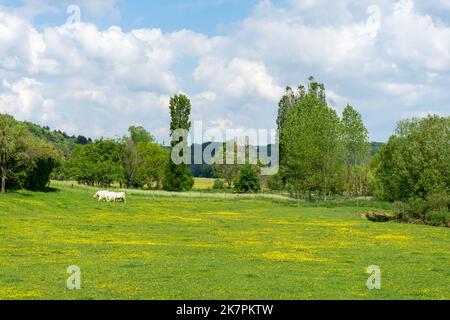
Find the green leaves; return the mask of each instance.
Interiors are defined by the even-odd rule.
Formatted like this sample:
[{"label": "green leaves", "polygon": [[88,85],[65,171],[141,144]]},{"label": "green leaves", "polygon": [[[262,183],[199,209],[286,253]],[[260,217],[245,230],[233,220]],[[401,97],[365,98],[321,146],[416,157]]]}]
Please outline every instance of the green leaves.
[{"label": "green leaves", "polygon": [[90,185],[99,184],[97,185],[108,186],[115,181],[120,181],[123,176],[123,169],[121,161],[122,152],[122,148],[119,142],[112,140],[98,140],[86,145],[80,145],[76,146],[69,161],[66,162],[65,167],[66,173],[71,177],[75,178],[78,182]]},{"label": "green leaves", "polygon": [[343,135],[345,147],[347,163],[350,165],[359,165],[367,162],[370,156],[370,145],[368,137],[368,131],[364,125],[361,116],[352,106],[348,105],[344,110],[342,119],[343,129]]},{"label": "green leaves", "polygon": [[261,183],[260,181],[258,167],[247,164],[241,168],[237,177],[234,182],[234,188],[236,192],[243,193],[255,193],[261,191]]},{"label": "green leaves", "polygon": [[327,106],[325,86],[310,77],[308,87],[300,86],[296,94],[288,87],[285,95],[280,101],[277,122],[279,133],[281,173],[281,179],[289,189],[297,194],[314,191],[322,194],[333,193],[348,193],[356,195],[368,194],[371,190],[370,173],[366,164],[370,156],[370,145],[368,141],[368,132],[364,125],[360,114],[349,104],[345,109],[341,120],[334,109]]},{"label": "green leaves", "polygon": [[281,162],[283,176],[289,186],[298,193],[316,190],[323,192],[336,191],[340,189],[339,185],[344,163],[344,152],[342,140],[342,129],[340,120],[335,111],[326,105],[325,98],[324,86],[311,80],[306,94],[302,86],[297,96],[288,100],[293,102],[285,116],[284,126],[280,135],[282,155]]},{"label": "green leaves", "polygon": [[172,134],[175,130],[182,129],[189,131],[191,127],[191,123],[189,120],[191,109],[191,104],[189,98],[185,95],[182,94],[171,97],[170,102],[170,107],[169,105],[171,120],[170,129]]},{"label": "green leaves", "polygon": [[386,200],[393,201],[403,201],[415,197],[424,198],[433,193],[442,191],[450,192],[450,117],[428,116],[428,118],[407,120],[399,123],[396,135],[392,136],[387,144],[380,149],[372,165],[375,169],[379,195]]},{"label": "green leaves", "polygon": [[138,163],[136,177],[143,185],[147,185],[149,189],[155,188],[157,189],[161,189],[164,176],[165,169],[168,163],[169,159],[169,152],[163,147],[155,143],[140,143],[137,145]]},{"label": "green leaves", "polygon": [[128,131],[129,131],[131,139],[136,145],[140,143],[150,143],[154,142],[154,138],[146,129],[141,126],[131,126]]},{"label": "green leaves", "polygon": [[51,173],[61,160],[62,156],[53,146],[48,143],[33,136],[24,124],[17,122],[12,116],[0,114],[0,170],[1,192],[6,192],[7,187],[12,188],[18,188],[23,187],[35,190],[41,190],[46,186],[50,178]]},{"label": "green leaves", "polygon": [[[173,149],[177,144],[181,143],[186,146],[185,150],[187,150],[187,142],[185,138],[180,138],[176,141],[174,133],[177,130],[182,130],[189,131],[191,124],[190,120],[191,104],[189,98],[185,95],[181,94],[171,97],[169,106],[171,119],[170,128],[172,139],[171,145]],[[183,191],[188,191],[192,189],[194,182],[192,175],[186,164],[176,165],[171,159],[166,167],[166,171],[163,186],[165,191],[174,191],[178,192]],[[180,157],[184,156],[180,153]]]}]

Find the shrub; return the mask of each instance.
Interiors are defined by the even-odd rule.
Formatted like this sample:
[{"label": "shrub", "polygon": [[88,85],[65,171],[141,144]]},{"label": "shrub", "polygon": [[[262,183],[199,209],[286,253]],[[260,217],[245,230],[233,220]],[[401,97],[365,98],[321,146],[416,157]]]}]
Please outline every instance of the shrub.
[{"label": "shrub", "polygon": [[375,173],[377,190],[376,194],[382,196],[385,201],[406,201],[413,197],[425,198],[437,190],[450,191],[450,154],[448,150],[448,142],[450,138],[450,117],[428,116],[427,118],[406,120],[399,123],[396,134],[389,139],[388,143],[381,147],[372,161],[372,167]]},{"label": "shrub", "polygon": [[213,187],[214,190],[224,190],[225,188],[225,184],[224,180],[220,179],[216,179],[214,182]]},{"label": "shrub", "polygon": [[406,202],[396,202],[395,204],[396,212],[396,218],[402,221],[420,220],[424,220],[427,209],[427,205],[425,200],[418,198],[413,198]]},{"label": "shrub", "polygon": [[449,226],[450,222],[450,216],[449,212],[450,208],[450,196],[444,192],[437,192],[429,195],[425,200],[418,198],[413,198],[406,202],[397,202],[394,206],[395,208],[396,218],[401,221],[408,222],[417,222],[419,221],[434,226]]},{"label": "shrub", "polygon": [[450,195],[445,192],[437,192],[439,193],[434,193],[430,194],[427,198],[427,205],[429,210],[438,211],[443,208],[447,208],[450,209]]},{"label": "shrub", "polygon": [[438,210],[434,210],[427,212],[426,217],[426,223],[433,226],[438,226],[442,227],[443,226],[448,227],[450,223],[450,213],[448,209],[449,208],[442,208]]},{"label": "shrub", "polygon": [[277,174],[269,177],[268,180],[267,185],[270,190],[275,191],[285,190],[285,185],[283,181],[280,173]]},{"label": "shrub", "polygon": [[237,192],[242,193],[255,193],[261,191],[261,185],[259,175],[257,170],[254,166],[248,165],[244,165],[241,169],[234,183],[234,187]]}]

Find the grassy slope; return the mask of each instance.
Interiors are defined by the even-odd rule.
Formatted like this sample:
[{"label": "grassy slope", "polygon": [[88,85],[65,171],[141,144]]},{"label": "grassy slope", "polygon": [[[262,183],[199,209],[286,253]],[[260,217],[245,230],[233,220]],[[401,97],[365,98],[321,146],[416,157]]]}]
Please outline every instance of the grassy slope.
[{"label": "grassy slope", "polygon": [[[131,195],[128,204],[97,203],[92,197],[92,190],[68,188],[60,184],[61,191],[52,193],[37,193],[23,192],[0,196],[0,299],[114,299],[335,299],[450,299],[450,229],[392,223],[374,224],[362,219],[357,208],[302,208],[268,200],[243,200],[149,197],[142,195]],[[82,291],[68,291],[65,286],[67,266],[75,264],[82,268]],[[382,291],[369,291],[366,287],[367,275],[365,271],[368,265],[379,265],[382,269]]]}]

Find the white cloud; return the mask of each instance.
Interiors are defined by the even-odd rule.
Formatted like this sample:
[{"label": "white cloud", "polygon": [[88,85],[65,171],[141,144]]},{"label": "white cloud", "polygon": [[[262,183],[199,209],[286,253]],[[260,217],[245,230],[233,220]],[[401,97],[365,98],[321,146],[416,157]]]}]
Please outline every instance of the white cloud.
[{"label": "white cloud", "polygon": [[10,83],[6,80],[3,80],[3,89],[7,92],[0,94],[0,111],[14,114],[21,118],[25,118],[38,115],[39,111],[38,109],[42,106],[44,99],[41,93],[44,85],[34,79],[24,78],[14,83]]},{"label": "white cloud", "polygon": [[[261,1],[248,18],[230,26],[222,36],[208,36],[187,29],[166,33],[157,28],[126,31],[114,26],[102,30],[93,23],[82,23],[75,26],[49,26],[37,28],[30,20],[37,14],[59,10],[72,1],[31,0],[21,9],[13,10],[0,7],[0,82],[0,111],[11,113],[21,118],[82,134],[96,136],[111,136],[124,134],[129,124],[146,125],[160,140],[167,139],[169,95],[186,90],[192,98],[194,119],[200,119],[221,126],[273,128],[275,124],[277,103],[286,85],[296,86],[312,75],[327,85],[329,101],[339,110],[348,102],[363,111],[375,139],[385,138],[406,109],[418,113],[428,110],[447,113],[450,97],[447,89],[450,84],[450,26],[408,0],[395,1],[383,0],[377,2],[380,10],[368,9],[373,1],[313,1],[309,0],[289,1],[287,6],[278,6],[267,0]],[[75,1],[87,16],[107,17],[118,16],[116,0],[88,1]],[[448,0],[441,0],[435,7],[445,8]]]},{"label": "white cloud", "polygon": [[414,11],[414,2],[410,0],[402,0],[394,5],[394,12],[385,20],[384,33],[385,39],[384,46],[388,55],[394,59],[414,68],[419,68],[430,71],[448,71],[450,68],[450,27],[436,24],[431,16],[427,15],[421,15]]},{"label": "white cloud", "polygon": [[217,91],[224,91],[225,93],[234,97],[239,97],[251,95],[255,95],[273,102],[279,100],[283,90],[268,73],[264,64],[237,58],[235,58],[228,62],[212,57],[207,57],[201,61],[194,73],[194,79],[205,83],[210,87]]}]

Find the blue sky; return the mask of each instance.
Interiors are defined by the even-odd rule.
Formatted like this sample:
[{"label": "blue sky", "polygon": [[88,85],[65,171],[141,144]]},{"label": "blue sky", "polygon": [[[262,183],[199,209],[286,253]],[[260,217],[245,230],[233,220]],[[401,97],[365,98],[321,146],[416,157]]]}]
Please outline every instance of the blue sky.
[{"label": "blue sky", "polygon": [[[29,120],[71,133],[99,137],[118,137],[124,134],[130,124],[144,125],[161,141],[168,141],[168,100],[171,95],[182,92],[190,96],[193,106],[192,120],[202,120],[206,128],[274,129],[278,101],[287,85],[294,87],[307,81],[310,74],[327,86],[329,104],[340,113],[348,102],[361,111],[372,140],[385,141],[393,131],[398,120],[415,116],[420,117],[432,113],[448,116],[450,108],[450,0],[423,1],[403,0],[341,0],[210,0],[165,1],[71,0],[0,0],[0,112],[7,112],[22,120]],[[81,21],[68,25],[66,8],[74,3],[81,9]]]},{"label": "blue sky", "polygon": [[234,0],[209,0],[171,1],[158,0],[154,1],[138,1],[134,0],[119,3],[120,12],[122,13],[122,18],[121,22],[124,28],[128,30],[135,28],[148,28],[146,27],[160,28],[166,32],[170,32],[182,29],[188,29],[210,35],[222,32],[226,30],[226,25],[243,19],[251,13],[253,7],[257,1],[251,0],[244,1]]},{"label": "blue sky", "polygon": [[[95,23],[101,28],[106,28],[113,24],[117,24],[126,31],[138,28],[159,28],[166,32],[170,32],[182,29],[188,29],[210,35],[226,32],[227,25],[231,24],[246,18],[252,11],[258,0],[188,0],[184,1],[180,0],[154,0],[150,1],[134,0],[115,1],[115,8],[117,8],[118,15],[107,12],[101,15],[98,11],[96,16],[88,12],[87,20]],[[59,25],[65,22],[66,17],[61,14],[53,14],[56,12],[50,12],[37,16],[34,20],[37,26]],[[27,4],[27,1],[17,0],[1,0],[0,4],[4,6],[20,8]],[[46,1],[62,13],[69,3],[77,4],[77,0],[66,2]],[[33,4],[33,1],[28,1],[28,5]],[[274,3],[282,3],[282,1],[275,1]],[[79,5],[83,8],[83,2]]]}]

